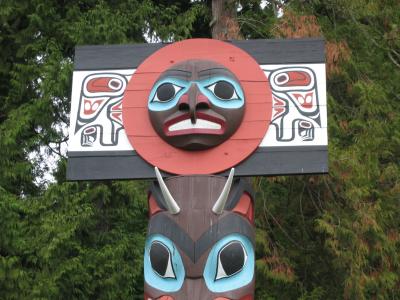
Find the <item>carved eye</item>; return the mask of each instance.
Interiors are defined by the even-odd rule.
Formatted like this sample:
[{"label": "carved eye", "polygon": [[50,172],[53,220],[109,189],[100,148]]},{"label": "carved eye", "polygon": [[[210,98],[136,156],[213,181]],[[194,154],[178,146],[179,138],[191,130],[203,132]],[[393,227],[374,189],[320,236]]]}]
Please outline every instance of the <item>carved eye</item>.
[{"label": "carved eye", "polygon": [[223,278],[230,277],[240,272],[243,268],[245,264],[247,259],[247,255],[244,247],[241,242],[237,241],[232,241],[226,245],[219,251],[218,256],[218,262],[216,276],[215,281]]},{"label": "carved eye", "polygon": [[282,73],[278,75],[275,79],[276,84],[278,85],[282,85],[288,82],[289,81],[289,77],[287,73]]},{"label": "carved eye", "polygon": [[167,82],[162,84],[158,87],[154,96],[153,101],[162,102],[167,102],[174,98],[177,93],[183,88],[174,84],[170,83]]},{"label": "carved eye", "polygon": [[239,99],[234,86],[230,83],[226,81],[221,80],[207,87],[215,96],[222,100],[230,100]]},{"label": "carved eye", "polygon": [[154,241],[151,246],[150,253],[150,260],[152,268],[156,274],[163,278],[171,278],[175,279],[176,277],[173,267],[172,263],[170,250],[167,246],[160,242]]}]

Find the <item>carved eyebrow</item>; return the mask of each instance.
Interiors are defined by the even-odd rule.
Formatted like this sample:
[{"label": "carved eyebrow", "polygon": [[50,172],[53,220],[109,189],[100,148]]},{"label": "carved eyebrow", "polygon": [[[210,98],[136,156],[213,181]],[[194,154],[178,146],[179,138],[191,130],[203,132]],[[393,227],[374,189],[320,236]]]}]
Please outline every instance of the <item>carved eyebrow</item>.
[{"label": "carved eyebrow", "polygon": [[199,71],[198,74],[199,78],[206,77],[214,75],[218,75],[222,73],[226,76],[231,77],[229,78],[234,78],[230,71],[224,68],[209,68],[211,69],[207,69]]},{"label": "carved eyebrow", "polygon": [[222,70],[226,71],[226,69],[224,68],[219,68],[215,67],[217,68],[211,68],[202,70],[197,73],[200,74],[204,72],[209,72],[215,70]]},{"label": "carved eyebrow", "polygon": [[190,236],[175,222],[165,214],[161,213],[158,213],[151,218],[149,223],[148,230],[148,235],[157,234],[161,234],[165,236],[174,242],[192,261],[195,261],[194,247],[194,243]]},{"label": "carved eyebrow", "polygon": [[155,234],[162,234],[174,242],[194,263],[211,247],[224,236],[234,233],[238,233],[247,237],[254,245],[254,234],[251,226],[247,220],[240,216],[234,213],[225,216],[212,226],[205,232],[201,236],[197,241],[193,241],[186,231],[181,228],[178,224],[165,214],[160,213],[153,216],[149,224],[148,235]]},{"label": "carved eyebrow", "polygon": [[162,77],[171,76],[184,78],[185,79],[190,78],[190,77],[192,74],[192,72],[184,70],[175,69],[171,69],[166,71],[165,72]]},{"label": "carved eyebrow", "polygon": [[254,239],[254,232],[249,222],[244,218],[235,213],[232,213],[225,216],[212,226],[204,233],[201,236],[196,242],[195,247],[195,262],[210,248],[219,240],[223,237],[230,234],[237,233],[246,236],[250,240],[253,245],[255,244]]}]

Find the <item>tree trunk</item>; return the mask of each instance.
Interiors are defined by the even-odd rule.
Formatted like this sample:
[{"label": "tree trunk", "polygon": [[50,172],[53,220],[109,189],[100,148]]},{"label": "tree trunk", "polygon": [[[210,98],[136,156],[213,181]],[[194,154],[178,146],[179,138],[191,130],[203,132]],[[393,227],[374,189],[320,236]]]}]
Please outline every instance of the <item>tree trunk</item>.
[{"label": "tree trunk", "polygon": [[212,13],[213,19],[211,23],[212,29],[212,38],[222,40],[242,39],[240,32],[240,28],[236,19],[237,15],[237,4],[236,0],[212,0]]}]

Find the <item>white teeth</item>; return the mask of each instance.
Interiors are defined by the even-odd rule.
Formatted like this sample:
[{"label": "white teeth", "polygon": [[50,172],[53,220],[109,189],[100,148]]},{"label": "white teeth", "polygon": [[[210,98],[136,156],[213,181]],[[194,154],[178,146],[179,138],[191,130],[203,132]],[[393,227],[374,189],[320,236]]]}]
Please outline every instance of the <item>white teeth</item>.
[{"label": "white teeth", "polygon": [[221,125],[217,123],[206,120],[201,119],[197,119],[195,124],[192,124],[190,119],[186,119],[184,120],[174,124],[169,127],[169,131],[174,131],[192,129],[208,129],[217,130],[221,129]]}]

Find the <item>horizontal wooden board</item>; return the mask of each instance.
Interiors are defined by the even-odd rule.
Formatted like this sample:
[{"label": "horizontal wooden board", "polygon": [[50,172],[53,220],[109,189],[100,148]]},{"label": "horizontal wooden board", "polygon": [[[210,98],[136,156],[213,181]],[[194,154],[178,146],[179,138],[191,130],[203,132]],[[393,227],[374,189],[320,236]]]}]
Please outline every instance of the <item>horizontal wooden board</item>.
[{"label": "horizontal wooden board", "polygon": [[[270,64],[321,63],[325,63],[324,43],[324,39],[313,38],[309,39],[274,39],[268,40],[264,39],[240,41],[231,41],[231,43],[249,53],[260,64]],[[75,50],[74,70],[81,70],[134,69],[150,55],[168,44],[159,43],[155,44],[141,44],[119,45],[76,46]]]},{"label": "horizontal wooden board", "polygon": [[[235,176],[251,176],[264,175],[268,176],[290,174],[303,174],[328,173],[328,151],[326,146],[312,146],[310,147],[261,147],[250,157],[235,167]],[[67,180],[93,180],[116,179],[153,179],[155,176],[153,167],[142,159],[133,151],[123,151],[103,152],[71,152],[68,153]],[[172,175],[164,173],[167,176]],[[222,175],[226,175],[225,171]]]}]

